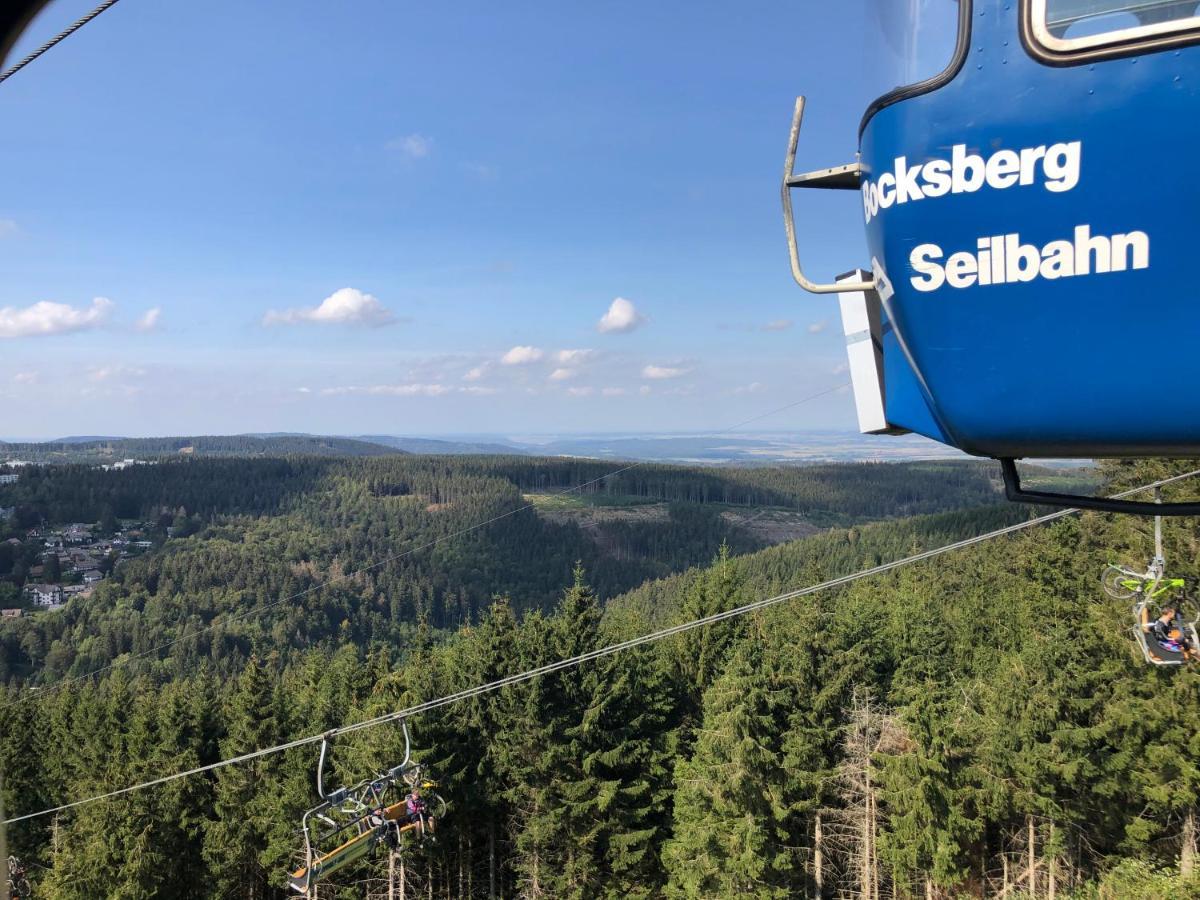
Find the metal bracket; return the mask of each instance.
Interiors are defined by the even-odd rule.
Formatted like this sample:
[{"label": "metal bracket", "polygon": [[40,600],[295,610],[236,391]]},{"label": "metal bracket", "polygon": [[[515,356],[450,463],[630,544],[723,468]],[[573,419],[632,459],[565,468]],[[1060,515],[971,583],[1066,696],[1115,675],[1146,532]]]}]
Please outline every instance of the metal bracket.
[{"label": "metal bracket", "polygon": [[816,188],[840,190],[859,190],[861,183],[861,164],[857,162],[800,174],[794,174],[786,179],[788,187]]},{"label": "metal bracket", "polygon": [[854,281],[831,283],[816,283],[806,277],[800,264],[791,196],[792,188],[815,188],[845,190],[856,190],[860,187],[862,167],[858,162],[802,174],[794,174],[795,158],[806,100],[802,95],[796,99],[781,189],[785,231],[787,237],[792,274],[797,283],[807,291],[820,294],[872,290],[875,286],[874,280]]},{"label": "metal bracket", "polygon": [[1200,516],[1200,502],[1163,503],[1135,501],[1038,491],[1029,491],[1022,489],[1014,458],[1000,459],[1003,474],[1006,496],[1010,501],[1068,508],[1084,509],[1145,516]]}]

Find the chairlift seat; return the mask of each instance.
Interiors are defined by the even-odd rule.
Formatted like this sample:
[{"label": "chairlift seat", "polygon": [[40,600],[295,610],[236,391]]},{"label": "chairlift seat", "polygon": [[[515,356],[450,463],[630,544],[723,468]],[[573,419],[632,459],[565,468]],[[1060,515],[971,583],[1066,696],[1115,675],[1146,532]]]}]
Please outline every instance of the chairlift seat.
[{"label": "chairlift seat", "polygon": [[1185,658],[1183,653],[1170,650],[1162,645],[1151,635],[1137,627],[1136,633],[1144,654],[1147,661],[1155,665],[1180,665],[1184,663]]},{"label": "chairlift seat", "polygon": [[[1151,619],[1145,605],[1140,605],[1134,609],[1137,622],[1133,630],[1146,660],[1153,665],[1168,666],[1182,665],[1187,661],[1184,652],[1174,651],[1162,645],[1149,630]],[[1195,652],[1200,654],[1200,644],[1194,624],[1183,624],[1181,628],[1183,642]]]}]

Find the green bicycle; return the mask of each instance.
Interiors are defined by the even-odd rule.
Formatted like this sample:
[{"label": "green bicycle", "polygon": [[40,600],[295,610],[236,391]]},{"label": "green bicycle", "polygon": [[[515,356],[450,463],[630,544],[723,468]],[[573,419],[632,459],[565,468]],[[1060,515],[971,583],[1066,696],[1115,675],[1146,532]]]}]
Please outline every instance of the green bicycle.
[{"label": "green bicycle", "polygon": [[1138,572],[1123,566],[1115,564],[1108,565],[1102,573],[1101,582],[1103,589],[1110,597],[1120,600],[1130,600],[1140,595],[1151,600],[1157,600],[1166,596],[1173,592],[1183,590],[1187,585],[1187,578],[1165,578],[1157,559],[1143,572]]}]

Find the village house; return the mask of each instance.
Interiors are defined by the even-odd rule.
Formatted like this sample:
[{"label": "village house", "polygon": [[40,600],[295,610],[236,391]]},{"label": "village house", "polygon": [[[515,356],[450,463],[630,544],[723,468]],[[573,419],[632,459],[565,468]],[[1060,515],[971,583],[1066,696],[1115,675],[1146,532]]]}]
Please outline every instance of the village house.
[{"label": "village house", "polygon": [[27,585],[25,589],[27,598],[36,606],[43,607],[54,607],[60,605],[64,602],[64,593],[61,585]]},{"label": "village house", "polygon": [[103,574],[97,570],[94,569],[83,572],[82,578],[85,585],[90,585],[95,584],[103,580]]},{"label": "village house", "polygon": [[6,473],[4,474],[0,474],[0,485],[16,484],[19,479],[19,473]]},{"label": "village house", "polygon": [[91,526],[81,523],[76,523],[66,526],[62,533],[64,540],[68,543],[84,543],[90,541],[92,536],[91,531]]},{"label": "village house", "polygon": [[0,609],[0,618],[6,619],[11,618],[19,618],[22,616],[23,610],[19,608],[6,608],[4,609]]}]

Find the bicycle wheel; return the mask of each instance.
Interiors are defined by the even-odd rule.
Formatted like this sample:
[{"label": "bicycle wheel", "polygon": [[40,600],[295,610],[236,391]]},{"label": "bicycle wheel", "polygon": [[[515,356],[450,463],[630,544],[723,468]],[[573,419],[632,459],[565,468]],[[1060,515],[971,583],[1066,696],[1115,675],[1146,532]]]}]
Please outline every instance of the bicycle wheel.
[{"label": "bicycle wheel", "polygon": [[1131,576],[1129,572],[1119,566],[1109,565],[1104,569],[1101,579],[1102,586],[1106,594],[1114,599],[1123,600],[1128,600],[1136,596],[1141,585],[1141,579]]}]

